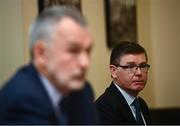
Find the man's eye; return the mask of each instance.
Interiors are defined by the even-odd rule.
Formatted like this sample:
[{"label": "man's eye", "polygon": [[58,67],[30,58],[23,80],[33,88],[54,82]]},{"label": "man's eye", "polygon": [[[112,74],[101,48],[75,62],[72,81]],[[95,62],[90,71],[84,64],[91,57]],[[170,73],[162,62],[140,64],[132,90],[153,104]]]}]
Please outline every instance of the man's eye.
[{"label": "man's eye", "polygon": [[138,67],[142,68],[146,68],[148,66],[145,64],[143,64]]},{"label": "man's eye", "polygon": [[71,48],[70,47],[69,52],[76,54],[79,53],[79,49],[77,48]]}]

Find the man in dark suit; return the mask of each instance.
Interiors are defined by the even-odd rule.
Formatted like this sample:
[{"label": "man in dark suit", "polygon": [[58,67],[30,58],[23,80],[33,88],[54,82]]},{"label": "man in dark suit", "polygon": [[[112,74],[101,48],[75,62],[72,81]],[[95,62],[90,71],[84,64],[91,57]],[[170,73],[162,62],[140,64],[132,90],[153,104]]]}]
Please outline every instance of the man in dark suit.
[{"label": "man in dark suit", "polygon": [[112,51],[110,59],[110,63],[109,68],[110,68],[111,76],[113,81],[103,94],[97,99],[95,103],[99,112],[99,114],[100,120],[102,124],[140,124],[142,125],[147,124],[151,124],[148,107],[147,106],[144,100],[138,96],[138,94],[145,86],[147,79],[148,70],[150,66],[151,65],[147,65],[148,59],[146,52],[144,48],[138,44],[133,42],[122,42],[116,46]]},{"label": "man in dark suit", "polygon": [[46,9],[39,15],[31,26],[30,35],[30,46],[32,57],[31,63],[28,65],[21,68],[17,72],[3,87],[0,92],[0,124],[71,124],[93,124],[97,123],[97,117],[95,108],[93,105],[93,93],[91,87],[86,81],[86,74],[89,64],[89,57],[92,45],[92,37],[86,22],[79,12],[74,8],[66,6],[55,6]]}]

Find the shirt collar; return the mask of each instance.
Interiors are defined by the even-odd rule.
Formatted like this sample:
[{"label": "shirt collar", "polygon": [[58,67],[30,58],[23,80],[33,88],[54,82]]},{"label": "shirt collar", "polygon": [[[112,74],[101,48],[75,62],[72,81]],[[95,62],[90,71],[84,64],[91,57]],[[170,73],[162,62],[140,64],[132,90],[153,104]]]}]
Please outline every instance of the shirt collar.
[{"label": "shirt collar", "polygon": [[44,75],[40,74],[39,73],[40,77],[40,78],[44,87],[45,87],[45,91],[46,90],[51,101],[54,107],[57,107],[59,102],[62,98],[62,95],[54,86]]},{"label": "shirt collar", "polygon": [[132,95],[131,95],[128,93],[114,82],[115,85],[122,94],[127,102],[129,106],[131,106],[136,97],[135,97]]}]

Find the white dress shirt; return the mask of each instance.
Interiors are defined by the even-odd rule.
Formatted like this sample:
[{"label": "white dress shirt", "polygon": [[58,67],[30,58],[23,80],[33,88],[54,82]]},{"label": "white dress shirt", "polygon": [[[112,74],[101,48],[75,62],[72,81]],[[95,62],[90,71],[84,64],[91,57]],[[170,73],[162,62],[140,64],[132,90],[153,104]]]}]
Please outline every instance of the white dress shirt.
[{"label": "white dress shirt", "polygon": [[[136,99],[136,97],[134,97],[133,95],[131,95],[121,88],[120,86],[118,86],[115,82],[113,82],[117,88],[121,92],[127,103],[127,102],[131,110],[135,119],[136,119],[135,108],[133,104],[134,101]],[[146,123],[144,117],[141,111],[141,116],[142,116],[142,118],[145,125],[146,125]],[[137,97],[139,97],[137,96]]]},{"label": "white dress shirt", "polygon": [[57,115],[57,117],[60,113],[59,112],[59,105],[58,105],[61,99],[62,99],[62,95],[55,87],[44,75],[40,74],[39,73],[40,79],[41,80],[44,87],[50,99],[55,112]]}]

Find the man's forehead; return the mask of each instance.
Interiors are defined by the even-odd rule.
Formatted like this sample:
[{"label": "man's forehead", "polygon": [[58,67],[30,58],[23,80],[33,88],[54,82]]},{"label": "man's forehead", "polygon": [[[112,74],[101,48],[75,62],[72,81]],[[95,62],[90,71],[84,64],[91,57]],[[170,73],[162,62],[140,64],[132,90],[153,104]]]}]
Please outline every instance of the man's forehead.
[{"label": "man's forehead", "polygon": [[83,27],[87,27],[81,24],[81,23],[74,20],[73,18],[66,16],[67,17],[63,17],[60,21],[59,19],[58,25],[60,25],[65,26],[67,23],[67,26],[71,25],[74,24],[72,25],[77,25]]},{"label": "man's forehead", "polygon": [[72,19],[68,17],[64,17],[63,19],[58,22],[55,28],[56,30],[54,31],[57,31],[61,34],[71,34],[76,35],[80,32],[85,34],[85,33],[89,35],[91,35],[91,33],[88,26],[84,26]]},{"label": "man's forehead", "polygon": [[92,49],[93,45],[93,43],[91,41],[87,43],[80,42],[76,41],[70,41],[72,42],[68,42],[67,46],[68,44],[68,47],[80,49]]},{"label": "man's forehead", "polygon": [[122,56],[121,56],[120,60],[123,61],[130,62],[134,62],[138,60],[146,61],[146,57],[144,53],[140,53],[142,54],[126,54]]}]

